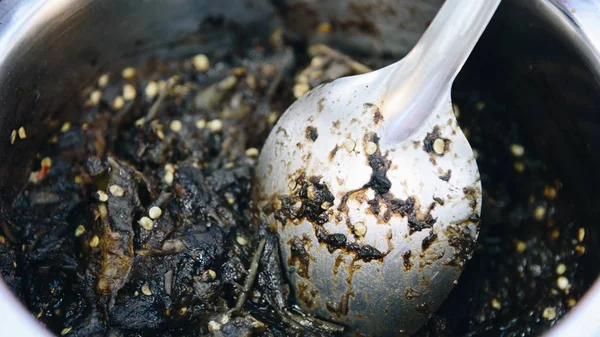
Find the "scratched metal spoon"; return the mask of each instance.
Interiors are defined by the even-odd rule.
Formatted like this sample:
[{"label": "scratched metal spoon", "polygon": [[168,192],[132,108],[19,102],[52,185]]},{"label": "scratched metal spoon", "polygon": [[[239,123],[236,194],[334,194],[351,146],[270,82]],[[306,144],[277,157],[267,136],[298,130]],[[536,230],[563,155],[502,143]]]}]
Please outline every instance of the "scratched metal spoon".
[{"label": "scratched metal spoon", "polygon": [[296,301],[305,312],[346,326],[348,333],[372,336],[401,336],[413,334],[439,306],[454,286],[472,252],[478,234],[481,203],[481,187],[478,169],[471,147],[458,125],[452,108],[450,92],[452,82],[468,57],[501,0],[447,0],[419,42],[405,58],[395,64],[367,74],[339,79],[314,89],[295,102],[280,119],[266,141],[257,165],[254,197],[265,221],[279,234],[282,254]]}]

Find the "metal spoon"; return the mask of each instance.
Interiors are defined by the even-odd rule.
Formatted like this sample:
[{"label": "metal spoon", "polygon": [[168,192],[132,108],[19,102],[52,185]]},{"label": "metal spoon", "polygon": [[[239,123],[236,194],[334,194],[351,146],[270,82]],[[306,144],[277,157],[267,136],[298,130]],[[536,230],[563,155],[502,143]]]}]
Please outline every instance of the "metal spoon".
[{"label": "metal spoon", "polygon": [[450,91],[453,80],[468,57],[501,0],[447,0],[419,42],[405,58],[395,64],[367,74],[339,79],[313,89],[293,104],[280,119],[266,141],[257,165],[254,197],[264,221],[279,234],[282,254],[296,301],[305,312],[345,325],[348,332],[371,336],[403,336],[413,334],[439,306],[456,283],[466,261],[470,258],[478,234],[481,203],[481,187],[478,169],[471,147],[457,123],[451,103]]}]

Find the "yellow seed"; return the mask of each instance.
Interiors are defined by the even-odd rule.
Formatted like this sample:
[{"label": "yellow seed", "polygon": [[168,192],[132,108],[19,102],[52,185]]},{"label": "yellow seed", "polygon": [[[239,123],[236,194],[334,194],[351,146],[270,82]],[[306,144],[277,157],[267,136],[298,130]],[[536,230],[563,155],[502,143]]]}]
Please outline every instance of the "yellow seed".
[{"label": "yellow seed", "polygon": [[76,175],[74,178],[75,183],[78,184],[82,184],[83,182],[83,180],[81,176],[80,175]]},{"label": "yellow seed", "polygon": [[549,307],[545,308],[542,314],[542,317],[547,320],[553,320],[555,319],[557,315],[556,311],[554,307]]},{"label": "yellow seed", "polygon": [[527,247],[526,243],[522,241],[518,240],[515,241],[516,250],[519,254],[520,253],[524,252]]},{"label": "yellow seed", "polygon": [[134,124],[136,127],[140,127],[144,125],[145,121],[145,117],[142,117],[138,119],[134,122]]},{"label": "yellow seed", "polygon": [[486,105],[485,102],[481,102],[481,101],[477,103],[476,102],[475,108],[477,112],[478,110],[478,112],[484,109]]},{"label": "yellow seed", "polygon": [[99,201],[104,202],[108,201],[108,196],[105,191],[99,190],[96,193]]},{"label": "yellow seed", "polygon": [[135,99],[137,95],[137,92],[134,86],[130,84],[125,84],[123,87],[123,97],[125,101],[130,101]]},{"label": "yellow seed", "polygon": [[150,99],[150,100],[154,98],[158,95],[159,90],[157,82],[153,81],[149,81],[144,90],[144,95],[145,93],[146,98]]},{"label": "yellow seed", "polygon": [[96,234],[95,236],[93,236],[89,243],[89,246],[92,248],[96,248],[99,244],[99,238]]},{"label": "yellow seed", "polygon": [[226,164],[225,163],[224,168],[232,168],[234,167],[234,163],[232,162],[230,162]]},{"label": "yellow seed", "polygon": [[152,292],[149,286],[150,285],[144,284],[141,288],[141,293],[147,296],[151,296],[152,294]]},{"label": "yellow seed", "polygon": [[501,308],[501,303],[499,299],[497,298],[495,298],[491,300],[491,306],[496,310],[500,310]]},{"label": "yellow seed", "polygon": [[207,269],[202,275],[202,279],[206,281],[208,280],[212,280],[216,278],[216,273],[214,270],[210,269]]},{"label": "yellow seed", "polygon": [[10,141],[11,145],[14,144],[17,136],[17,130],[12,130],[10,137]]},{"label": "yellow seed", "polygon": [[210,63],[209,59],[206,55],[202,54],[198,54],[193,58],[192,62],[196,70],[201,71],[199,72],[204,72],[209,69],[210,65]]},{"label": "yellow seed", "polygon": [[173,164],[169,163],[167,163],[166,165],[165,163],[164,170],[166,171],[175,172],[175,166]]},{"label": "yellow seed", "polygon": [[182,122],[179,120],[173,120],[170,124],[170,129],[174,132],[179,132],[182,130],[183,126]]},{"label": "yellow seed", "polygon": [[348,138],[344,140],[343,143],[344,148],[349,152],[351,152],[355,149],[356,143],[352,139]]},{"label": "yellow seed", "polygon": [[84,131],[89,129],[89,124],[87,123],[83,123],[81,127],[81,130],[85,130]]},{"label": "yellow seed", "polygon": [[112,106],[114,110],[119,110],[124,107],[125,102],[124,98],[122,96],[118,96],[113,99]]},{"label": "yellow seed", "polygon": [[367,155],[373,155],[377,150],[377,144],[376,144],[373,142],[368,142],[366,147],[366,151]]},{"label": "yellow seed", "polygon": [[156,130],[156,134],[159,139],[162,140],[164,139],[164,134],[162,130],[161,129],[157,129],[159,130]]},{"label": "yellow seed", "polygon": [[251,147],[253,148],[248,148],[245,152],[246,156],[251,157],[255,157],[259,155],[259,150],[255,148]]},{"label": "yellow seed", "polygon": [[333,29],[330,23],[326,22],[322,23],[321,23],[317,26],[316,31],[323,34],[327,34],[331,33]]},{"label": "yellow seed", "polygon": [[218,132],[222,130],[223,126],[222,122],[220,120],[216,119],[211,121],[208,124],[209,129],[214,132]]},{"label": "yellow seed", "polygon": [[273,202],[273,207],[275,210],[279,210],[281,209],[283,205],[282,206],[282,201],[280,199],[276,198]]},{"label": "yellow seed", "polygon": [[583,241],[585,237],[585,229],[583,228],[579,228],[578,231],[578,240],[579,242],[583,242]]},{"label": "yellow seed", "polygon": [[61,130],[61,132],[64,133],[70,130],[71,126],[71,123],[70,122],[66,122],[62,125]]},{"label": "yellow seed", "polygon": [[156,206],[152,206],[149,211],[149,215],[151,219],[157,219],[162,215],[162,211],[160,207]]},{"label": "yellow seed", "polygon": [[236,242],[241,245],[242,245],[242,246],[247,244],[248,243],[247,239],[243,236],[237,236],[236,238]]},{"label": "yellow seed", "polygon": [[187,313],[188,309],[187,307],[182,307],[181,309],[180,307],[179,314],[180,315],[185,315]]},{"label": "yellow seed", "polygon": [[367,227],[361,222],[354,224],[353,233],[358,236],[363,236],[365,235],[367,231]]},{"label": "yellow seed", "polygon": [[561,275],[565,273],[567,268],[565,264],[562,263],[560,264],[556,267],[556,273],[559,275]]},{"label": "yellow seed", "polygon": [[83,225],[80,225],[76,228],[75,232],[75,236],[78,237],[79,237],[85,233],[85,229],[86,230],[84,226]]},{"label": "yellow seed", "polygon": [[510,146],[510,150],[514,157],[520,157],[524,155],[524,151],[525,151],[523,146],[519,144],[511,144]]},{"label": "yellow seed", "polygon": [[456,118],[458,119],[460,115],[460,110],[458,105],[457,104],[453,104],[453,108],[454,112]]},{"label": "yellow seed", "polygon": [[560,232],[557,230],[555,230],[551,232],[551,238],[554,240],[559,238],[560,236]]},{"label": "yellow seed", "polygon": [[102,92],[99,90],[95,90],[91,92],[89,102],[94,105],[98,105],[100,103],[102,96]]},{"label": "yellow seed", "polygon": [[564,290],[568,288],[570,284],[569,280],[564,276],[561,276],[557,278],[557,285],[559,289]]},{"label": "yellow seed", "polygon": [[316,197],[316,191],[315,187],[311,185],[311,186],[308,187],[306,191],[307,195],[307,196],[310,200],[314,200]]},{"label": "yellow seed", "polygon": [[327,210],[331,207],[331,203],[327,201],[324,201],[321,205],[321,209],[326,210]]},{"label": "yellow seed", "polygon": [[98,87],[103,88],[108,84],[109,80],[109,76],[108,74],[104,74],[100,76],[98,80]]},{"label": "yellow seed", "polygon": [[534,218],[539,221],[543,220],[546,214],[546,208],[542,206],[537,206],[534,211]]},{"label": "yellow seed", "polygon": [[122,77],[127,80],[134,78],[136,76],[136,72],[135,68],[131,67],[128,67],[122,70]]},{"label": "yellow seed", "polygon": [[18,135],[20,139],[26,139],[27,137],[26,131],[24,127],[22,125],[18,130]]},{"label": "yellow seed", "polygon": [[172,171],[165,171],[165,173],[163,177],[163,181],[167,184],[170,185],[173,183],[174,179],[174,172]]},{"label": "yellow seed", "polygon": [[230,192],[226,192],[225,195],[225,197],[228,203],[231,205],[235,204],[235,200],[236,201],[234,196]]},{"label": "yellow seed", "polygon": [[204,129],[206,126],[206,121],[203,119],[197,120],[195,124],[196,128],[200,129]]},{"label": "yellow seed", "polygon": [[577,301],[573,298],[569,298],[567,302],[568,306],[571,307],[575,306],[577,303]]},{"label": "yellow seed", "polygon": [[298,83],[294,85],[293,90],[294,97],[297,99],[301,97],[311,89],[307,83]]},{"label": "yellow seed", "polygon": [[519,162],[515,162],[513,166],[514,170],[518,173],[523,173],[525,170],[525,164],[523,162],[517,161]]},{"label": "yellow seed", "polygon": [[439,138],[435,140],[433,144],[433,148],[434,152],[440,155],[444,154],[446,144],[444,140],[444,139]]},{"label": "yellow seed", "polygon": [[575,250],[579,255],[583,255],[585,252],[585,247],[581,245],[577,245],[575,246]]},{"label": "yellow seed", "polygon": [[279,117],[277,112],[272,112],[267,118],[267,122],[270,124],[274,124],[277,120]]},{"label": "yellow seed", "polygon": [[544,192],[543,192],[545,197],[551,200],[555,198],[557,193],[555,188],[551,186],[548,185],[544,187]]},{"label": "yellow seed", "polygon": [[125,194],[125,190],[120,186],[115,184],[109,186],[109,192],[113,195],[117,197],[121,197]]},{"label": "yellow seed", "polygon": [[52,165],[52,159],[50,157],[46,157],[42,159],[41,164],[42,167],[50,168]]},{"label": "yellow seed", "polygon": [[64,336],[68,334],[68,333],[72,331],[72,327],[67,327],[61,330],[61,335]]},{"label": "yellow seed", "polygon": [[152,220],[148,217],[145,216],[138,220],[138,225],[139,223],[140,227],[148,231],[151,231],[153,228],[154,224]]}]

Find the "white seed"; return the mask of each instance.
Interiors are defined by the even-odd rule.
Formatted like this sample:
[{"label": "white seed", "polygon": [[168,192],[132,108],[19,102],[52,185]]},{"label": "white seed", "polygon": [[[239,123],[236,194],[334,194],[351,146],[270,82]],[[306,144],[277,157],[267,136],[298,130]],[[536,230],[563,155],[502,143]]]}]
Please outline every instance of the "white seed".
[{"label": "white seed", "polygon": [[583,242],[583,241],[585,237],[585,229],[583,228],[579,228],[578,231],[578,240],[579,242]]},{"label": "white seed", "polygon": [[72,327],[67,327],[61,330],[61,335],[64,336],[68,334],[68,333],[72,331]]},{"label": "white seed", "polygon": [[306,191],[307,195],[307,196],[310,200],[314,200],[316,197],[315,192],[316,194],[316,190],[315,187],[311,185],[311,186],[308,187]]},{"label": "white seed", "polygon": [[160,207],[156,206],[152,206],[149,211],[149,215],[151,219],[157,219],[162,215],[162,211]]},{"label": "white seed", "polygon": [[247,244],[248,243],[247,239],[243,236],[237,236],[236,238],[236,242],[241,245],[243,246]]},{"label": "white seed", "polygon": [[18,135],[20,139],[26,139],[27,137],[26,131],[24,127],[22,125],[18,130]]},{"label": "white seed", "polygon": [[93,105],[97,105],[100,103],[102,96],[102,92],[99,90],[95,90],[91,92],[89,102]]},{"label": "white seed", "polygon": [[174,179],[174,172],[172,171],[165,171],[165,173],[163,177],[163,181],[167,184],[170,185],[173,183]]},{"label": "white seed", "polygon": [[125,84],[123,87],[123,96],[124,100],[129,101],[133,100],[136,98],[137,94],[136,88],[133,85],[129,84]]},{"label": "white seed", "polygon": [[491,306],[496,310],[500,310],[501,308],[501,303],[499,299],[495,298],[491,300]]},{"label": "white seed", "polygon": [[158,95],[159,90],[157,82],[153,81],[149,81],[144,90],[144,91],[146,98],[150,99],[150,100],[154,98]]},{"label": "white seed", "polygon": [[214,132],[218,132],[222,130],[223,125],[221,121],[218,119],[217,119],[210,121],[208,124],[209,129]]},{"label": "white seed", "polygon": [[89,246],[92,248],[94,248],[98,246],[100,241],[98,236],[96,235],[94,236],[93,236],[89,243]]},{"label": "white seed", "polygon": [[546,212],[546,208],[542,206],[537,206],[534,211],[534,218],[539,221],[543,220],[545,216]]},{"label": "white seed", "polygon": [[321,209],[326,210],[327,210],[331,207],[331,203],[327,201],[324,201],[321,205]]},{"label": "white seed", "polygon": [[225,197],[227,201],[230,205],[233,205],[235,202],[236,201],[234,195],[229,192],[226,192],[225,195]]},{"label": "white seed", "polygon": [[110,78],[108,74],[104,74],[100,76],[97,83],[98,83],[98,87],[103,88],[107,86]]},{"label": "white seed", "polygon": [[354,225],[353,231],[355,235],[359,236],[363,236],[366,234],[367,230],[367,228],[364,223],[360,222]]},{"label": "white seed", "polygon": [[245,152],[246,156],[251,157],[255,157],[259,155],[259,150],[253,147],[251,148],[247,148]]},{"label": "white seed", "polygon": [[343,145],[345,149],[349,152],[352,152],[355,148],[356,144],[355,141],[349,138],[347,138],[343,141]]},{"label": "white seed", "polygon": [[377,144],[376,144],[373,142],[368,142],[366,147],[366,151],[367,155],[373,155],[377,150]]},{"label": "white seed", "polygon": [[202,54],[197,54],[192,60],[192,62],[196,70],[203,72],[204,72],[209,69],[210,65],[210,63],[209,59],[206,55]]},{"label": "white seed", "polygon": [[181,131],[183,127],[183,125],[181,121],[179,120],[173,120],[170,124],[170,128],[173,132],[177,132],[177,133]]},{"label": "white seed", "polygon": [[146,295],[147,296],[152,296],[152,292],[148,284],[144,284],[143,286],[142,284],[141,290],[142,294]]},{"label": "white seed", "polygon": [[98,190],[96,193],[99,201],[104,202],[108,201],[108,197],[107,193],[101,190]]},{"label": "white seed", "polygon": [[10,141],[11,145],[15,143],[17,135],[17,130],[12,130],[10,137]]},{"label": "white seed", "polygon": [[435,152],[436,153],[440,155],[444,153],[446,144],[444,140],[440,138],[439,138],[435,140],[433,144],[433,149]]},{"label": "white seed", "polygon": [[547,320],[551,320],[555,319],[557,315],[556,311],[554,307],[546,307],[543,312],[542,315],[543,318]]},{"label": "white seed", "polygon": [[478,110],[478,112],[484,109],[486,105],[485,102],[479,101],[481,102],[476,103],[475,108],[477,112]]},{"label": "white seed", "polygon": [[230,320],[230,315],[226,314],[222,316],[220,321],[223,325],[227,324]]},{"label": "white seed", "polygon": [[524,155],[524,152],[525,150],[523,146],[519,144],[511,144],[510,146],[510,150],[514,157],[520,157]]},{"label": "white seed", "polygon": [[124,107],[125,102],[124,98],[122,96],[118,96],[113,99],[112,106],[114,110],[119,110]]},{"label": "white seed", "polygon": [[136,127],[140,127],[144,125],[145,121],[145,117],[142,117],[138,119],[134,122],[134,124]]},{"label": "white seed", "polygon": [[294,85],[293,89],[293,93],[296,99],[300,98],[301,97],[310,90],[308,83],[298,83]]},{"label": "white seed", "polygon": [[175,172],[175,166],[173,164],[169,163],[167,163],[166,165],[165,163],[164,170],[166,171]]},{"label": "white seed", "polygon": [[125,194],[125,190],[120,186],[115,184],[109,186],[109,192],[113,195],[117,197],[121,197]]},{"label": "white seed", "polygon": [[122,70],[122,77],[125,79],[131,79],[135,77],[136,73],[136,72],[135,68],[131,67],[128,67]]},{"label": "white seed", "polygon": [[64,133],[70,130],[71,126],[70,122],[65,122],[61,127],[61,132]]},{"label": "white seed", "polygon": [[562,263],[560,264],[556,267],[556,273],[559,275],[561,275],[565,273],[567,268],[565,264]]},{"label": "white seed", "polygon": [[153,229],[154,223],[149,217],[147,217],[145,216],[138,220],[138,225],[139,223],[140,227],[148,231],[150,231]]},{"label": "white seed", "polygon": [[84,226],[82,225],[78,225],[75,231],[75,236],[78,237],[79,237],[84,234],[86,230]]},{"label": "white seed", "polygon": [[215,321],[211,321],[208,323],[208,327],[209,331],[217,331],[221,330],[221,324]]},{"label": "white seed", "polygon": [[206,121],[203,119],[197,120],[195,124],[196,128],[200,129],[204,129],[206,126]]},{"label": "white seed", "polygon": [[570,284],[569,280],[564,276],[561,276],[557,278],[557,285],[559,289],[564,290],[568,288]]}]

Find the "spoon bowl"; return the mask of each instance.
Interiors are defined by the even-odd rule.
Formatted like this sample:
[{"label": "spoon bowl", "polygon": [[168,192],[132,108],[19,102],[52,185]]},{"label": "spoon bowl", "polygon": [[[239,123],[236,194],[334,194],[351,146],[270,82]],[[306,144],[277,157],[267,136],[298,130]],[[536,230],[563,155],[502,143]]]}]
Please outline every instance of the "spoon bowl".
[{"label": "spoon bowl", "polygon": [[[409,335],[415,332],[439,306],[455,284],[472,252],[477,238],[481,205],[481,186],[477,165],[471,148],[454,115],[450,95],[452,81],[487,24],[499,1],[490,7],[473,0],[448,0],[419,43],[407,57],[395,64],[367,74],[339,79],[315,88],[295,102],[278,121],[263,147],[256,170],[254,196],[263,219],[280,237],[281,252],[297,303],[305,312],[348,326],[347,332],[373,336]],[[466,32],[468,44],[452,46],[447,39]],[[464,15],[473,19],[453,24]]]}]

